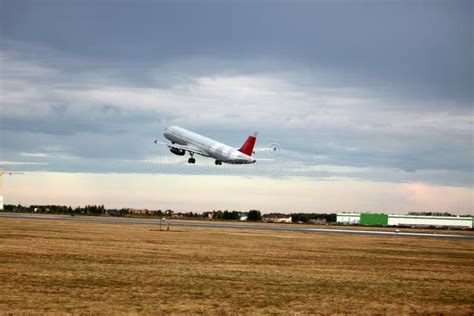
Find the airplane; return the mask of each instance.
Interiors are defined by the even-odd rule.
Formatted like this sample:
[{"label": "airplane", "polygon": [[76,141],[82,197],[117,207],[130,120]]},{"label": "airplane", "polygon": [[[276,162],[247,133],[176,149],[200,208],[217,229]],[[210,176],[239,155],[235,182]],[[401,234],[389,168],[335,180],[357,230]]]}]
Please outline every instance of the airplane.
[{"label": "airplane", "polygon": [[195,162],[194,153],[205,157],[215,158],[215,165],[221,165],[222,163],[235,164],[252,164],[258,160],[251,156],[254,152],[254,147],[256,142],[257,132],[256,132],[249,136],[243,145],[237,149],[185,129],[177,126],[170,126],[165,129],[163,134],[165,138],[172,142],[171,144],[162,142],[155,140],[155,144],[166,145],[172,153],[183,157],[187,152],[191,155],[187,162],[194,165]]}]

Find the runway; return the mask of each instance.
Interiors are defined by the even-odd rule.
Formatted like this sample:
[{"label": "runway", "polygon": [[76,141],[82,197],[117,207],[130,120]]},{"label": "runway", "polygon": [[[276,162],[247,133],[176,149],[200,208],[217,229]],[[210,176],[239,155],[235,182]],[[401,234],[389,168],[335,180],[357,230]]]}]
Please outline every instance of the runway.
[{"label": "runway", "polygon": [[[220,228],[239,229],[256,230],[279,231],[304,232],[309,233],[336,233],[347,234],[370,235],[393,236],[427,237],[434,238],[453,238],[474,239],[474,235],[464,234],[425,233],[417,232],[401,232],[386,230],[369,230],[347,229],[323,228],[317,228],[299,227],[296,225],[293,227],[283,226],[240,224],[225,223],[211,222],[207,223],[203,222],[185,221],[167,220],[166,223],[170,223],[171,226],[201,227],[206,228]],[[141,219],[135,218],[88,216],[49,215],[43,215],[19,213],[0,213],[0,218],[36,219],[39,220],[60,220],[69,221],[92,222],[115,223],[124,223],[137,224],[156,225],[160,225],[160,220],[147,218]]]}]

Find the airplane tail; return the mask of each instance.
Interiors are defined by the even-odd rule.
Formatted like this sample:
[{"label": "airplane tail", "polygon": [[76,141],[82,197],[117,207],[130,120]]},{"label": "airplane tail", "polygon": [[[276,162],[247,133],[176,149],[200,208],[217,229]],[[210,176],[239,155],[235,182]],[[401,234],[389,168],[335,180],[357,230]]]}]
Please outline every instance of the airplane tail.
[{"label": "airplane tail", "polygon": [[254,132],[254,134],[249,136],[246,141],[239,150],[241,152],[249,156],[251,156],[252,155],[254,146],[256,142],[257,132]]}]

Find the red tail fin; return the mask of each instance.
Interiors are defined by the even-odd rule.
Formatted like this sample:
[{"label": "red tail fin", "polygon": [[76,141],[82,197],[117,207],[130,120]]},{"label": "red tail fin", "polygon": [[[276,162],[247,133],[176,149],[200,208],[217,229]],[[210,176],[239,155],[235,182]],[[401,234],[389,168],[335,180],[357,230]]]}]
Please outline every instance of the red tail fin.
[{"label": "red tail fin", "polygon": [[256,131],[254,134],[249,136],[246,141],[239,150],[241,152],[249,156],[251,156],[252,155],[254,146],[256,141],[257,133]]}]

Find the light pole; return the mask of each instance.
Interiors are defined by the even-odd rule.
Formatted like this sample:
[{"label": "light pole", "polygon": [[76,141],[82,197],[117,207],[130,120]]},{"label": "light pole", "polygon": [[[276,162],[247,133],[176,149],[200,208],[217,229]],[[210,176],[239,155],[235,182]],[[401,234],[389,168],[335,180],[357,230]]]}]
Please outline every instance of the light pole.
[{"label": "light pole", "polygon": [[2,210],[4,209],[3,192],[3,175],[7,174],[8,175],[19,174],[23,174],[23,172],[12,171],[8,171],[6,173],[0,166],[0,210]]}]

